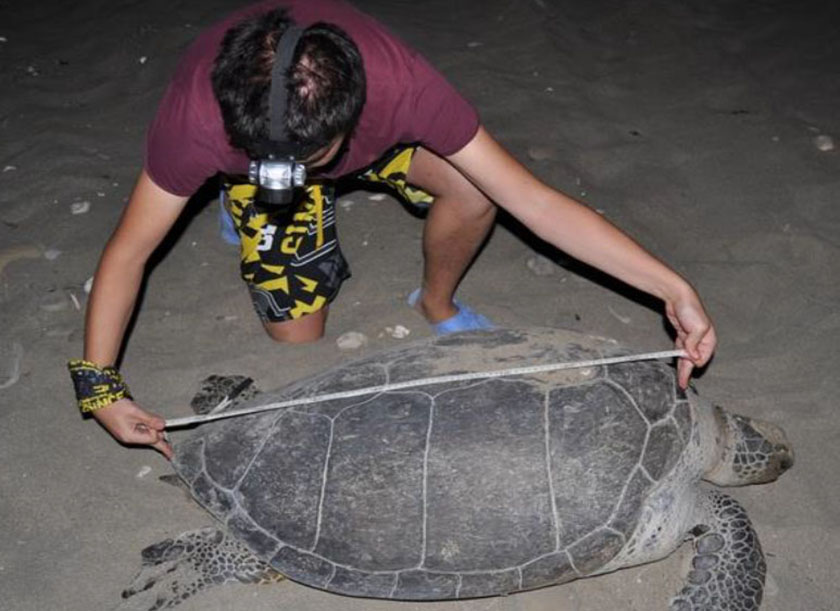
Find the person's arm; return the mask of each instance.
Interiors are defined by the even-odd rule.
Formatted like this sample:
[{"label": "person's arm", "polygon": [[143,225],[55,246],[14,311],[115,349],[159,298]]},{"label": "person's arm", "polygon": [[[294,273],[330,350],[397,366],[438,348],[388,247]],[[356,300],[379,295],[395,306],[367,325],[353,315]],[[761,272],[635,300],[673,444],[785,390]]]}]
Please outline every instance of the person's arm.
[{"label": "person's arm", "polygon": [[[85,346],[84,359],[101,367],[114,366],[138,295],[147,261],[181,213],[188,198],[171,194],[156,185],[144,170],[140,175],[123,215],[103,252],[95,275],[86,314]],[[173,452],[163,437],[163,419],[143,410],[131,400],[123,399],[93,412],[94,417],[118,440],[127,444],[151,445],[170,459]]]},{"label": "person's arm", "polygon": [[689,359],[681,359],[679,365],[679,380],[682,387],[687,386],[692,367],[706,364],[714,351],[716,340],[714,328],[695,291],[687,281],[594,211],[541,182],[497,143],[484,129],[480,128],[475,136],[464,148],[447,158],[491,199],[504,208],[541,238],[572,256],[662,300],[665,304],[665,314],[677,333],[676,345],[689,353]]}]

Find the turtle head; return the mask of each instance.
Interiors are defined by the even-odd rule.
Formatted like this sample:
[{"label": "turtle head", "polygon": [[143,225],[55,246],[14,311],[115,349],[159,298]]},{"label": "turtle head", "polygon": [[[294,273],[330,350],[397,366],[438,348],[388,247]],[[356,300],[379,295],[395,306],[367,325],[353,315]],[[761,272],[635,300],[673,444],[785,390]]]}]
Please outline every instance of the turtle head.
[{"label": "turtle head", "polygon": [[721,486],[732,486],[765,483],[776,480],[781,474],[793,466],[794,460],[793,450],[784,432],[780,427],[765,421],[728,413],[718,406],[715,410],[721,433],[719,440],[720,458],[718,462],[703,478]]}]

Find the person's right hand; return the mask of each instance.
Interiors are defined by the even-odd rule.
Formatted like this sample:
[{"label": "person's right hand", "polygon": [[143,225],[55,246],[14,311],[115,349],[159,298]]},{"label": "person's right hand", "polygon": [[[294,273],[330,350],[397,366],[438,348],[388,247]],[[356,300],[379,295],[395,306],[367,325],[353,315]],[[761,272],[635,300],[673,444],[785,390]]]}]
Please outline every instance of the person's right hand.
[{"label": "person's right hand", "polygon": [[100,424],[106,428],[113,437],[122,443],[129,445],[149,445],[162,453],[170,461],[174,454],[171,447],[164,437],[165,422],[161,417],[143,410],[134,401],[127,399],[122,399],[112,404],[94,411],[93,415]]},{"label": "person's right hand", "polygon": [[666,317],[673,327],[676,333],[675,347],[686,350],[688,358],[681,358],[678,363],[678,384],[683,390],[687,389],[692,371],[695,367],[703,367],[708,363],[714,353],[717,342],[715,329],[708,315],[705,311],[697,294],[693,289],[688,286],[675,300],[666,300],[665,309]]}]

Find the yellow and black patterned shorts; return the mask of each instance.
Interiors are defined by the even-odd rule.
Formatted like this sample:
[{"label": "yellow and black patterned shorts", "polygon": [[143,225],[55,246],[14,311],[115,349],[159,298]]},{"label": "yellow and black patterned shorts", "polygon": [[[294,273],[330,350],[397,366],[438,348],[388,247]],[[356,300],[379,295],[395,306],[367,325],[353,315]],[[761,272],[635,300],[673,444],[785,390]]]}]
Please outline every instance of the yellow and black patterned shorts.
[{"label": "yellow and black patterned shorts", "polygon": [[[290,320],[321,310],[336,297],[343,281],[350,276],[349,267],[340,250],[335,225],[335,190],[332,181],[316,182],[306,185],[305,195],[292,214],[277,219],[255,206],[256,185],[247,184],[225,184],[223,197],[225,206],[231,215],[240,238],[241,274],[248,286],[255,309],[263,322],[278,322]],[[392,150],[358,176],[361,181],[387,185],[408,202],[415,205],[431,205],[432,196],[406,183],[406,178],[416,146],[399,146]]]}]

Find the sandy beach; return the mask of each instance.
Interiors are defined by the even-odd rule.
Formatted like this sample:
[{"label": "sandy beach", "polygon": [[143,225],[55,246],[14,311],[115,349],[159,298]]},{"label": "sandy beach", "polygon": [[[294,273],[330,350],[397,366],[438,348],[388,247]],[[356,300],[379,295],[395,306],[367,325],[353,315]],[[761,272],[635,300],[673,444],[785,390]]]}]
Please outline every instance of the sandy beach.
[{"label": "sandy beach", "polygon": [[[839,377],[840,349],[840,94],[840,10],[835,3],[738,0],[449,1],[357,0],[353,3],[378,18],[427,57],[475,104],[490,132],[541,178],[602,213],[695,284],[717,326],[720,342],[714,361],[694,381],[700,393],[733,411],[775,422],[785,428],[796,452],[796,466],[776,483],[730,491],[748,510],[767,556],[768,576],[763,609],[825,611],[840,608],[837,562],[840,540]],[[0,463],[0,610],[117,609],[121,594],[139,568],[141,549],[157,541],[211,523],[209,514],[157,479],[172,470],[155,451],[124,448],[77,410],[65,362],[82,356],[86,286],[142,166],[145,131],[180,54],[201,29],[243,3],[227,0],[189,2],[81,0],[71,4],[0,1]],[[432,334],[424,320],[404,303],[420,280],[422,223],[391,198],[351,191],[338,201],[338,232],[354,274],[331,309],[326,338],[314,345],[278,346],[266,338],[239,277],[237,249],[221,241],[213,192],[204,192],[154,260],[125,351],[122,370],[140,404],[166,417],[185,416],[202,379],[213,373],[250,375],[262,389],[273,389],[336,364]],[[557,326],[616,339],[641,352],[672,347],[658,304],[568,259],[504,217],[459,289],[458,297],[503,327]],[[661,610],[679,588],[691,550],[687,547],[661,562],[535,592],[473,601],[415,604],[344,598],[292,583],[218,587],[181,605],[183,611],[244,609],[452,611]],[[337,338],[351,330],[367,335],[368,345],[350,352],[336,349]],[[399,324],[411,332],[403,339],[388,332]]]}]

